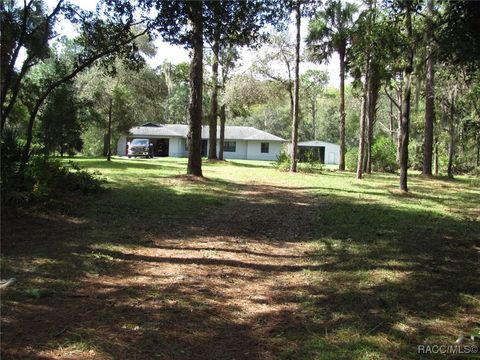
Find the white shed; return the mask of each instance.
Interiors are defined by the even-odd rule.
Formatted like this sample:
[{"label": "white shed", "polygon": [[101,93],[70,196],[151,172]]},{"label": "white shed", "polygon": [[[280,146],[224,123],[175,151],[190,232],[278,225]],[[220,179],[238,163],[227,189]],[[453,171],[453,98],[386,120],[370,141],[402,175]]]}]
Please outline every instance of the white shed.
[{"label": "white shed", "polygon": [[310,141],[300,142],[298,143],[299,157],[301,162],[303,156],[304,157],[307,151],[311,151],[316,158],[323,164],[338,164],[340,156],[340,146],[337,144],[321,141],[315,140]]}]

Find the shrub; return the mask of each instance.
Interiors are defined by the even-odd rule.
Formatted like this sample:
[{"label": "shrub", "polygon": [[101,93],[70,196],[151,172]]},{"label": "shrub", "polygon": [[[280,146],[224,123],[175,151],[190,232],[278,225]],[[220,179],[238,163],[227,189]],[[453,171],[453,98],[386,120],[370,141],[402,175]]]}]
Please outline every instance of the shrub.
[{"label": "shrub", "polygon": [[57,160],[48,158],[39,151],[34,149],[24,172],[20,174],[19,167],[22,150],[22,143],[14,130],[5,130],[2,135],[1,150],[2,190],[1,188],[2,205],[8,204],[14,206],[24,206],[28,204],[43,202],[43,203],[58,199],[70,193],[76,193],[87,194],[101,190],[104,180],[100,178],[98,173],[91,173],[72,162],[64,164]]},{"label": "shrub", "polygon": [[480,177],[480,166],[476,166],[471,172],[471,175],[475,176]]},{"label": "shrub", "polygon": [[345,163],[347,170],[352,171],[356,171],[358,160],[358,148],[353,148],[346,152],[345,157]]},{"label": "shrub", "polygon": [[395,172],[398,168],[396,160],[396,146],[392,139],[386,136],[383,136],[378,138],[375,142],[372,147],[372,166],[373,170],[377,171],[386,172]]},{"label": "shrub", "polygon": [[61,195],[78,192],[84,194],[92,193],[101,190],[103,181],[99,176],[98,172],[91,173],[84,169],[81,169],[77,164],[70,162],[66,165],[55,159],[50,159],[43,157],[37,157],[32,160],[30,165],[27,169],[27,177],[34,180],[32,191],[33,196],[39,200],[43,200],[50,197],[54,197]]},{"label": "shrub", "polygon": [[[465,156],[456,156],[454,159],[453,168],[453,172],[458,175],[472,173],[475,169],[475,164],[472,160]],[[448,165],[448,156],[447,158],[447,167]]]},{"label": "shrub", "polygon": [[9,185],[10,182],[15,182],[13,178],[18,171],[18,166],[19,166],[22,154],[22,144],[15,129],[7,128],[3,131],[1,138],[1,172],[2,188]]},{"label": "shrub", "polygon": [[307,172],[319,172],[323,170],[324,166],[319,162],[318,158],[312,150],[307,150],[303,152],[302,157],[301,170]]},{"label": "shrub", "polygon": [[[300,163],[298,163],[297,170],[303,172],[319,172],[323,170],[323,165],[316,159],[312,151],[305,152],[303,161]],[[282,171],[289,171],[291,162],[290,157],[285,151],[281,151],[277,157],[277,161],[274,163],[274,167]]]},{"label": "shrub", "polygon": [[277,159],[275,163],[274,162],[274,167],[282,171],[288,171],[288,170],[290,167],[290,156],[283,150],[282,150],[277,157]]},{"label": "shrub", "polygon": [[411,139],[408,147],[409,157],[408,165],[410,169],[421,171],[423,170],[423,144],[418,141]]}]

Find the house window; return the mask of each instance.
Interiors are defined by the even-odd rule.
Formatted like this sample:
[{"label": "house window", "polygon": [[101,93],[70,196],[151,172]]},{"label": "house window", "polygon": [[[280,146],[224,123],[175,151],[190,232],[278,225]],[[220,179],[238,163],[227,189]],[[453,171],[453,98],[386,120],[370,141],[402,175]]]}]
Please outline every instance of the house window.
[{"label": "house window", "polygon": [[236,152],[236,142],[232,141],[225,141],[224,144],[224,152]]},{"label": "house window", "polygon": [[267,142],[262,142],[261,145],[261,153],[269,153],[269,143]]},{"label": "house window", "polygon": [[189,151],[188,140],[187,138],[185,141],[185,145],[184,143],[185,147],[184,148],[185,152],[188,152]]}]

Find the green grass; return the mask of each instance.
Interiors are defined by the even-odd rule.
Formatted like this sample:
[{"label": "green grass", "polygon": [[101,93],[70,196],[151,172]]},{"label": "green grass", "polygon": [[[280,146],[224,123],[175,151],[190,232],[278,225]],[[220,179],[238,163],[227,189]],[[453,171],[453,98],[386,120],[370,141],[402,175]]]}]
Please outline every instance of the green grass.
[{"label": "green grass", "polygon": [[[355,359],[426,358],[416,353],[416,346],[424,343],[447,344],[480,325],[480,224],[480,182],[478,178],[460,177],[454,180],[424,178],[413,172],[409,177],[409,194],[398,193],[398,176],[394,174],[372,174],[359,181],[352,174],[327,168],[320,173],[292,174],[278,171],[268,162],[239,160],[222,163],[204,163],[205,182],[184,180],[186,160],[167,158],[151,160],[113,158],[112,162],[94,158],[74,159],[80,166],[99,171],[107,179],[107,191],[86,197],[72,205],[69,213],[76,221],[59,224],[54,220],[45,220],[52,229],[48,234],[39,234],[38,242],[22,242],[22,234],[9,234],[6,245],[6,255],[2,257],[2,278],[14,276],[21,281],[4,296],[2,307],[7,316],[14,302],[65,296],[75,289],[80,279],[114,273],[119,260],[114,255],[140,246],[152,235],[167,229],[180,229],[193,219],[217,212],[220,222],[225,206],[237,202],[252,203],[251,210],[271,209],[287,216],[295,213],[300,204],[283,204],[274,198],[253,206],[255,198],[245,198],[241,191],[251,185],[268,186],[279,190],[296,189],[304,193],[316,206],[309,205],[313,221],[305,226],[298,239],[312,247],[311,260],[317,267],[303,272],[309,283],[289,290],[306,321],[300,326],[288,324],[272,335],[285,344],[275,355],[287,359]],[[101,348],[101,342],[91,340],[88,330],[72,334],[70,345],[75,348]],[[209,304],[182,299],[176,303],[176,311],[209,311]],[[167,300],[177,295],[159,293],[154,289],[149,297]],[[170,351],[182,359],[182,351],[172,347]],[[109,349],[114,353],[115,343],[110,339]],[[439,354],[428,358],[445,358]],[[131,296],[142,296],[133,290]]]}]

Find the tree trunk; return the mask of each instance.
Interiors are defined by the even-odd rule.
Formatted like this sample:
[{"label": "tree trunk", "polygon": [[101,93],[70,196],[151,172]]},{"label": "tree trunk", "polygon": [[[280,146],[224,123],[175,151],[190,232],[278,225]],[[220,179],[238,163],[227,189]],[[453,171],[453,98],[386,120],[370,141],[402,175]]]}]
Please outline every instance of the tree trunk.
[{"label": "tree trunk", "polygon": [[108,139],[108,133],[104,133],[103,136],[103,144],[102,155],[103,157],[107,157],[108,151],[108,145],[107,147]]},{"label": "tree trunk", "polygon": [[367,156],[365,170],[370,175],[372,171],[372,156],[373,138],[374,128],[376,116],[376,109],[380,84],[378,80],[378,75],[376,72],[375,67],[371,67],[369,79],[368,95],[368,112],[367,110],[368,118],[367,141]]},{"label": "tree trunk", "polygon": [[449,132],[448,130],[449,135],[448,158],[447,176],[450,178],[453,178],[453,163],[455,147],[455,129],[454,125],[455,109],[455,95],[452,95],[452,98],[450,106],[449,123]]},{"label": "tree trunk", "polygon": [[[365,137],[365,143],[363,160],[362,169],[363,167],[363,172],[364,174],[367,173],[367,167],[369,154],[368,153],[369,149],[368,148],[368,125],[366,120]],[[367,110],[367,115],[368,113],[368,108]]]},{"label": "tree trunk", "polygon": [[397,100],[400,105],[398,109],[397,124],[397,147],[396,160],[399,167],[400,165],[400,159],[401,139],[401,133],[402,113],[402,108],[401,106],[403,102],[403,94],[402,96],[403,88],[403,78],[402,81],[400,85],[400,89],[397,92]]},{"label": "tree trunk", "polygon": [[293,82],[289,81],[288,87],[287,89],[289,93],[290,103],[290,118],[292,118],[293,120],[294,112],[294,93],[292,83]]},{"label": "tree trunk", "polygon": [[389,121],[389,131],[392,141],[394,141],[394,117],[393,106],[394,106],[393,102],[390,98],[390,102]]},{"label": "tree trunk", "polygon": [[[366,145],[365,147],[366,125],[367,109],[369,100],[369,96],[370,68],[370,45],[368,45],[365,50],[364,76],[364,80],[362,92],[362,101],[360,117],[359,144],[358,158],[356,174],[356,179],[362,179],[364,170],[365,151]],[[369,23],[367,31],[367,37],[369,37],[371,28],[372,20],[372,2],[369,2]]]},{"label": "tree trunk", "polygon": [[219,54],[219,44],[220,30],[217,25],[214,36],[215,37],[214,42],[212,48],[213,52],[212,75],[212,89],[210,107],[209,137],[209,151],[208,158],[212,160],[217,160],[217,126],[218,104],[218,76]]},{"label": "tree trunk", "polygon": [[344,171],[345,169],[345,87],[344,83],[345,79],[345,49],[342,49],[342,51],[339,51],[340,63],[340,99],[339,112],[340,118],[339,116],[340,122],[339,126],[340,134],[340,149],[339,170]]},{"label": "tree trunk", "polygon": [[203,75],[203,14],[202,16],[203,1],[188,1],[188,5],[189,11],[188,16],[192,27],[191,44],[193,52],[190,68],[190,93],[189,116],[188,123],[189,129],[187,137],[189,145],[188,158],[187,174],[198,176],[202,176],[201,151],[202,115],[202,97]]},{"label": "tree trunk", "polygon": [[407,0],[405,0],[406,8],[405,23],[407,34],[407,40],[410,43],[407,55],[407,63],[404,70],[404,78],[405,82],[402,103],[401,135],[400,154],[400,190],[406,192],[408,191],[407,177],[408,171],[408,156],[409,134],[410,113],[411,99],[411,80],[413,69],[413,59],[414,55],[413,42],[413,35],[411,13],[411,3]]},{"label": "tree trunk", "polygon": [[454,127],[452,122],[449,126],[449,139],[448,156],[448,160],[447,175],[449,178],[453,178],[453,168],[454,148],[455,144],[454,139]]},{"label": "tree trunk", "polygon": [[224,141],[225,133],[226,113],[226,106],[227,105],[223,104],[220,108],[220,131],[219,150],[219,154],[218,159],[220,160],[224,160]]},{"label": "tree trunk", "polygon": [[296,16],[296,33],[295,56],[294,83],[294,100],[293,107],[292,130],[292,142],[291,157],[290,172],[297,172],[297,146],[298,136],[299,114],[299,75],[300,53],[300,31],[301,21],[300,0],[297,0],[295,4]]},{"label": "tree trunk", "polygon": [[432,24],[434,0],[427,0],[427,7],[428,11],[427,16],[428,22],[426,35],[427,35],[426,44],[427,42],[426,77],[426,88],[425,111],[424,134],[423,175],[432,176],[432,158],[433,136],[433,130],[435,119],[435,107],[434,103],[435,99],[434,84],[434,63],[432,45],[433,29]]},{"label": "tree trunk", "polygon": [[367,105],[368,97],[368,87],[369,65],[370,61],[368,55],[365,61],[364,70],[365,76],[362,93],[362,101],[360,117],[360,126],[358,160],[357,164],[356,179],[362,179],[363,175],[364,160],[365,150],[366,116]]},{"label": "tree trunk", "polygon": [[22,175],[27,166],[30,156],[30,151],[33,140],[33,129],[35,120],[42,105],[49,93],[47,90],[40,98],[36,103],[30,115],[28,124],[27,129],[27,135],[25,144],[23,149],[20,163],[18,173]]},{"label": "tree trunk", "polygon": [[476,164],[478,166],[480,166],[480,135],[478,135],[477,138],[477,147]]},{"label": "tree trunk", "polygon": [[438,139],[435,139],[434,150],[434,172],[435,176],[438,176],[439,172],[439,168],[438,151]]},{"label": "tree trunk", "polygon": [[312,103],[312,118],[313,136],[313,140],[316,140],[316,114],[317,110],[316,105],[316,97],[315,97]]},{"label": "tree trunk", "polygon": [[112,118],[113,102],[113,98],[110,98],[108,114],[108,120],[107,139],[107,161],[111,161],[111,142],[112,122]]}]

